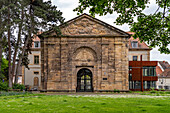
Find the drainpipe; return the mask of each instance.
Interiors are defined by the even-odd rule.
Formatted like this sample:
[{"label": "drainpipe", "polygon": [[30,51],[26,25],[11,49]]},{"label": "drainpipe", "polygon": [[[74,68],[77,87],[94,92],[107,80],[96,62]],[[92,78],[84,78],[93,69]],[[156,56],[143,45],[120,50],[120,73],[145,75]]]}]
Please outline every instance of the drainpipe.
[{"label": "drainpipe", "polygon": [[142,58],[142,54],[140,57],[140,70],[141,82],[141,91],[143,92],[144,91],[143,84],[143,71]]}]

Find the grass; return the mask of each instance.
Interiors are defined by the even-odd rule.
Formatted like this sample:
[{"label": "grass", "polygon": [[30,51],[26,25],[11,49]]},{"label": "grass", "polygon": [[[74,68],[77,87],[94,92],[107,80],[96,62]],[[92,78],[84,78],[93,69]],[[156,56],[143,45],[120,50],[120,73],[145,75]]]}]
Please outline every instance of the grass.
[{"label": "grass", "polygon": [[139,91],[132,91],[129,93],[134,94],[146,95],[155,96],[170,96],[170,91],[158,91],[152,90],[154,91],[143,91],[145,92]]},{"label": "grass", "polygon": [[4,96],[15,95],[22,95],[31,94],[31,92],[20,92],[12,91],[8,92],[4,91],[0,91],[0,96]]},{"label": "grass", "polygon": [[92,97],[88,96],[80,96],[72,95],[74,96],[62,95],[49,95],[31,94],[27,94],[25,95],[5,96],[1,96],[0,99],[0,113],[62,113],[114,113],[119,113],[123,112],[128,113],[134,113],[138,112],[139,113],[143,112],[154,113],[170,113],[170,108],[169,110],[170,102],[170,97],[150,98],[132,98],[113,98],[105,96],[96,96]]}]

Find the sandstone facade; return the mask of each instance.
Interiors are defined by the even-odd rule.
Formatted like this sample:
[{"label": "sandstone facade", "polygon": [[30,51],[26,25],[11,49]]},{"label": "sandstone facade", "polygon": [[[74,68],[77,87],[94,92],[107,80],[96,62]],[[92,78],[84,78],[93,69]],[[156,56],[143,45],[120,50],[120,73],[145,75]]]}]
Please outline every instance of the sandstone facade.
[{"label": "sandstone facade", "polygon": [[49,91],[71,91],[76,92],[78,87],[78,74],[79,70],[83,69],[90,70],[92,74],[91,77],[91,83],[92,91],[113,91],[114,89],[123,90],[128,90],[128,41],[129,35],[123,31],[120,30],[101,21],[86,14],[82,15],[67,22],[67,24],[60,25],[62,36],[57,36],[55,32],[48,32],[48,37],[41,35],[41,77],[41,81],[42,89]]}]

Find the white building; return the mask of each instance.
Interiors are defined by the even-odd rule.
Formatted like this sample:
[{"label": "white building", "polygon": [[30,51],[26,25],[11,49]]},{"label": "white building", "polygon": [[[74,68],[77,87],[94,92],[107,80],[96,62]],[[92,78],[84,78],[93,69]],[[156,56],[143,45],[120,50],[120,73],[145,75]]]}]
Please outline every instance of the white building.
[{"label": "white building", "polygon": [[41,80],[41,58],[40,43],[40,39],[37,37],[36,37],[32,40],[34,41],[33,44],[31,51],[32,54],[30,54],[29,53],[28,58],[30,61],[28,66],[30,69],[25,68],[25,67],[23,68],[24,78],[23,77],[24,85],[28,86],[26,85],[28,85],[30,89],[34,88],[38,89],[40,88]]}]

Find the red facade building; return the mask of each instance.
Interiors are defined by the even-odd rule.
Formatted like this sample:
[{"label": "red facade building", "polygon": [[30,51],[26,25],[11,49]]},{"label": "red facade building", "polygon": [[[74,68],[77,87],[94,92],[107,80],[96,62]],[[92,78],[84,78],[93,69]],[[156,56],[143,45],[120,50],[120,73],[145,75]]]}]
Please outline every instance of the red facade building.
[{"label": "red facade building", "polygon": [[156,89],[156,82],[158,79],[157,74],[156,76],[156,71],[157,61],[129,61],[129,89],[135,91],[139,91],[150,90],[152,88]]},{"label": "red facade building", "polygon": [[[147,44],[143,42],[140,42],[139,38],[135,39],[131,36],[131,38],[129,40],[129,88],[130,90],[139,91],[150,90],[152,88],[156,89],[156,82],[158,79],[157,75],[156,74],[156,67],[158,63],[157,61],[150,61],[150,52],[152,49],[147,46]],[[135,33],[131,32],[127,32],[131,35],[132,35]]]}]

